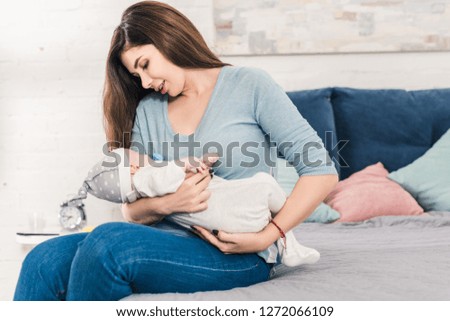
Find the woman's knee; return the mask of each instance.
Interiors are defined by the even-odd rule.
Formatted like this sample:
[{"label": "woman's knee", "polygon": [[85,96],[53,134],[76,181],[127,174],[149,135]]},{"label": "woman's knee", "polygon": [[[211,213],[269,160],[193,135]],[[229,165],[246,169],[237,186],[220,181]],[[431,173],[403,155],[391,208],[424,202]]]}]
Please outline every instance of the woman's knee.
[{"label": "woman's knee", "polygon": [[41,270],[44,266],[44,270],[53,269],[57,269],[55,262],[51,259],[52,255],[51,254],[56,249],[53,249],[49,242],[44,242],[39,244],[30,251],[25,258],[22,264],[22,270],[30,271],[37,270]]},{"label": "woman's knee", "polygon": [[29,252],[23,262],[23,267],[30,267],[31,270],[38,268],[41,273],[47,271],[57,271],[62,269],[60,267],[69,265],[75,254],[78,244],[85,236],[85,232],[77,234],[54,238],[39,244]]},{"label": "woman's knee", "polygon": [[23,262],[21,271],[14,296],[14,300],[53,300],[64,299],[65,290],[69,276],[71,264],[76,252],[78,244],[86,235],[82,233],[65,236],[52,239],[37,245],[26,257]]},{"label": "woman's knee", "polygon": [[87,255],[92,258],[99,258],[110,253],[115,249],[127,232],[127,228],[130,223],[118,222],[111,222],[100,225],[93,230],[80,244],[77,255],[82,256],[86,254]]}]

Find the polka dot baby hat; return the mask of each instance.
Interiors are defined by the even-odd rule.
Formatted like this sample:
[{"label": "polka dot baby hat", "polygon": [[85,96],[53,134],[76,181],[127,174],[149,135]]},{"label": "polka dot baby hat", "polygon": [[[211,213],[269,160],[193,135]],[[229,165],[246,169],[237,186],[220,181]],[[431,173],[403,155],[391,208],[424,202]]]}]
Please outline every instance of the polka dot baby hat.
[{"label": "polka dot baby hat", "polygon": [[88,192],[98,198],[117,203],[123,203],[126,199],[126,195],[132,191],[131,183],[130,170],[127,154],[124,149],[120,148],[107,153],[103,159],[92,167],[89,172],[87,177],[84,182],[78,194]]}]

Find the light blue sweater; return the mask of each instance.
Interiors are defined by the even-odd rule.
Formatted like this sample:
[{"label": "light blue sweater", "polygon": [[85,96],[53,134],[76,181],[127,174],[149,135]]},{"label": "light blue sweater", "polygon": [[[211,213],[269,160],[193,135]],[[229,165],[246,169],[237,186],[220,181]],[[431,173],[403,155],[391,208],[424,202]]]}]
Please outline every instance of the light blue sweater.
[{"label": "light blue sweater", "polygon": [[[298,175],[311,175],[338,174],[320,138],[298,111],[281,87],[265,72],[256,68],[225,66],[221,70],[206,110],[194,134],[190,136],[176,134],[171,127],[167,113],[168,96],[153,92],[141,100],[137,108],[135,121],[132,133],[132,148],[142,153],[161,155],[164,160],[171,160],[188,156],[200,157],[206,153],[217,152],[220,157],[214,169],[215,175],[228,179],[250,177],[259,172],[272,172],[276,178],[276,163],[277,153],[281,154],[296,168]],[[269,250],[259,254],[267,260],[273,262],[273,248],[269,259]]]}]

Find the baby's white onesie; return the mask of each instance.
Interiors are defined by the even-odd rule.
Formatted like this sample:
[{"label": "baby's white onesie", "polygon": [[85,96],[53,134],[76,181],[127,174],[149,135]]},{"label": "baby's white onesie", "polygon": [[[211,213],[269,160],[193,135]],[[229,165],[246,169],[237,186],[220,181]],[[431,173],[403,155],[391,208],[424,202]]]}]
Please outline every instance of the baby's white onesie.
[{"label": "baby's white onesie", "polygon": [[[208,200],[208,208],[204,211],[193,213],[177,213],[169,215],[167,219],[188,228],[192,225],[198,225],[210,230],[222,230],[229,233],[258,232],[268,225],[273,215],[280,211],[286,200],[286,194],[273,177],[266,173],[260,172],[249,178],[232,180],[226,180],[214,175],[208,187],[212,195]],[[185,179],[185,171],[173,161],[164,166],[148,166],[140,168],[133,176],[132,181],[134,190],[142,197],[153,197],[175,192]],[[292,232],[287,232],[286,237],[286,247],[282,239],[277,240],[277,245],[282,263],[288,266],[292,266],[315,263],[320,257],[320,253],[313,249],[305,247],[299,244]]]}]

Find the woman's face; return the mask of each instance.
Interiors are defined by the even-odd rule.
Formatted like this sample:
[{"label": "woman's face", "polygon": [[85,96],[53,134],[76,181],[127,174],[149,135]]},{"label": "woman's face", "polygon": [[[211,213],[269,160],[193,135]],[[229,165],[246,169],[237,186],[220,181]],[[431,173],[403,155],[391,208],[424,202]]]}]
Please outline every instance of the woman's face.
[{"label": "woman's face", "polygon": [[185,83],[184,70],[172,63],[161,54],[154,45],[142,45],[144,46],[133,47],[123,52],[121,56],[121,61],[130,73],[134,76],[140,78],[141,82],[143,88],[147,89],[151,88],[164,94],[168,93],[170,96],[175,97],[179,95],[183,90]]}]

